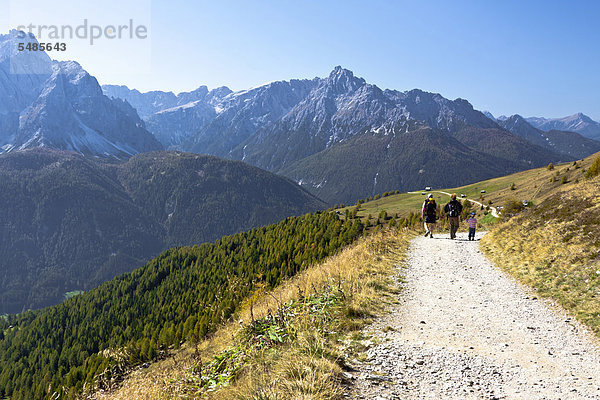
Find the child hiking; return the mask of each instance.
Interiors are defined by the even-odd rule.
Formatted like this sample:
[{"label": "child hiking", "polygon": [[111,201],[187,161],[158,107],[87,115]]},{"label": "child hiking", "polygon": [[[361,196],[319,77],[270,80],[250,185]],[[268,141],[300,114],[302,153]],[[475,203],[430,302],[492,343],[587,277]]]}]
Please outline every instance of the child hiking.
[{"label": "child hiking", "polygon": [[424,236],[426,237],[429,235],[433,239],[433,231],[437,219],[439,214],[439,209],[433,197],[433,194],[429,194],[423,205],[422,212],[422,217],[424,220],[424,225],[426,232]]},{"label": "child hiking", "polygon": [[470,212],[470,216],[467,220],[467,222],[469,226],[468,240],[470,241],[474,241],[475,239],[475,233],[477,225],[477,220],[475,217],[475,212]]}]

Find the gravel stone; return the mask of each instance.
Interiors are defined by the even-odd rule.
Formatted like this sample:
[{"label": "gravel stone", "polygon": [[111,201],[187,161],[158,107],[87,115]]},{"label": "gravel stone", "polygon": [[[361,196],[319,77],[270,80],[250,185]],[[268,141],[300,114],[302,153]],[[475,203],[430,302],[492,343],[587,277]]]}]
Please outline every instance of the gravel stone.
[{"label": "gravel stone", "polygon": [[398,282],[405,288],[399,296],[399,304],[392,306],[389,313],[375,321],[364,333],[376,339],[367,351],[368,361],[354,366],[350,397],[356,399],[520,399],[535,400],[600,399],[600,343],[588,330],[551,302],[538,299],[534,291],[523,286],[491,264],[479,250],[477,241],[468,242],[466,234],[459,234],[456,241],[438,234],[434,239],[418,237],[411,242],[407,269],[400,269]]}]

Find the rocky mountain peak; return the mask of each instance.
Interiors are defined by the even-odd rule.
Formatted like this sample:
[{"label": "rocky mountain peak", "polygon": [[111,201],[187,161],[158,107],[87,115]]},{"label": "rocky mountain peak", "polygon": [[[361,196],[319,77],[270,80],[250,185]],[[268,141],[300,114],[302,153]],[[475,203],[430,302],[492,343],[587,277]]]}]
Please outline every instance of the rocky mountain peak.
[{"label": "rocky mountain peak", "polygon": [[580,120],[584,122],[590,123],[594,123],[596,121],[594,121],[588,116],[580,112],[577,113],[569,117],[567,117],[567,119],[574,120]]},{"label": "rocky mountain peak", "polygon": [[496,121],[496,119],[492,113],[486,110],[482,111],[482,113],[487,117],[493,121]]},{"label": "rocky mountain peak", "polygon": [[[499,122],[502,127],[506,129],[512,133],[522,137],[533,142],[534,143],[544,145],[545,138],[541,134],[542,132],[533,126],[524,118],[518,114],[514,114]],[[532,138],[536,138],[533,141]]]},{"label": "rocky mountain peak", "polygon": [[200,100],[204,100],[209,93],[208,86],[203,85],[190,92],[182,92],[177,95],[177,105],[181,105]]},{"label": "rocky mountain peak", "polygon": [[507,118],[505,121],[515,123],[527,123],[527,122],[522,116],[518,114],[514,114]]},{"label": "rocky mountain peak", "polygon": [[556,130],[571,131],[576,132],[586,137],[600,141],[600,122],[594,121],[588,116],[580,112],[569,116],[561,118],[554,118],[550,119],[541,117],[530,117],[525,119],[530,123],[537,128],[545,131]]},{"label": "rocky mountain peak", "polygon": [[0,153],[39,147],[48,147],[96,156],[126,158],[136,153],[161,149],[161,145],[156,140],[145,128],[134,109],[120,101],[114,101],[103,94],[102,90],[96,79],[75,61],[53,61],[44,51],[18,51],[18,43],[37,43],[35,36],[19,31],[12,31],[7,35],[0,35]]},{"label": "rocky mountain peak", "polygon": [[208,94],[207,97],[210,101],[214,101],[215,99],[219,99],[219,100],[232,93],[234,92],[231,89],[226,86],[222,86],[211,90]]},{"label": "rocky mountain peak", "polygon": [[353,91],[362,86],[366,84],[365,80],[361,78],[355,77],[352,71],[345,69],[340,66],[336,66],[329,75],[326,81],[326,85],[332,87],[336,93],[341,93]]},{"label": "rocky mountain peak", "polygon": [[16,30],[12,30],[6,35],[0,35],[0,65],[3,71],[12,75],[48,75],[52,73],[51,67],[52,61],[48,55],[44,52],[36,51],[19,51],[18,47],[19,43],[30,44],[38,44],[37,39],[31,34]]}]

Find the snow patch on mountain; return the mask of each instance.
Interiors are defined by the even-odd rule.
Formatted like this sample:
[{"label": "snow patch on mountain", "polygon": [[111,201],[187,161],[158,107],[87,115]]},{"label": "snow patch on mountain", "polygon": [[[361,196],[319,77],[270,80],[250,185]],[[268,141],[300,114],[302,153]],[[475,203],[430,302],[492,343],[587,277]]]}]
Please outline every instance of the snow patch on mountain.
[{"label": "snow patch on mountain", "polygon": [[75,151],[90,155],[116,157],[128,157],[136,153],[161,149],[161,145],[156,140],[144,127],[135,110],[120,100],[112,100],[104,96],[98,82],[74,61],[57,62],[50,59],[45,52],[14,52],[18,44],[24,40],[37,43],[35,36],[12,30],[8,35],[0,35],[0,153],[26,149],[33,147],[48,147]]}]

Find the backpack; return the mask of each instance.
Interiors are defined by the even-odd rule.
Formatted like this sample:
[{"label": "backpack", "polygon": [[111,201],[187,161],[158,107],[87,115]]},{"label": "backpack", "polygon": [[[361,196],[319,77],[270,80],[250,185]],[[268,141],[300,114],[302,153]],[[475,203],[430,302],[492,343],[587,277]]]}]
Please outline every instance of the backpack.
[{"label": "backpack", "polygon": [[428,201],[425,206],[425,214],[429,216],[435,216],[436,214],[436,205],[435,201]]},{"label": "backpack", "polygon": [[458,217],[460,213],[459,204],[457,201],[450,201],[448,204],[448,216],[453,217]]}]

